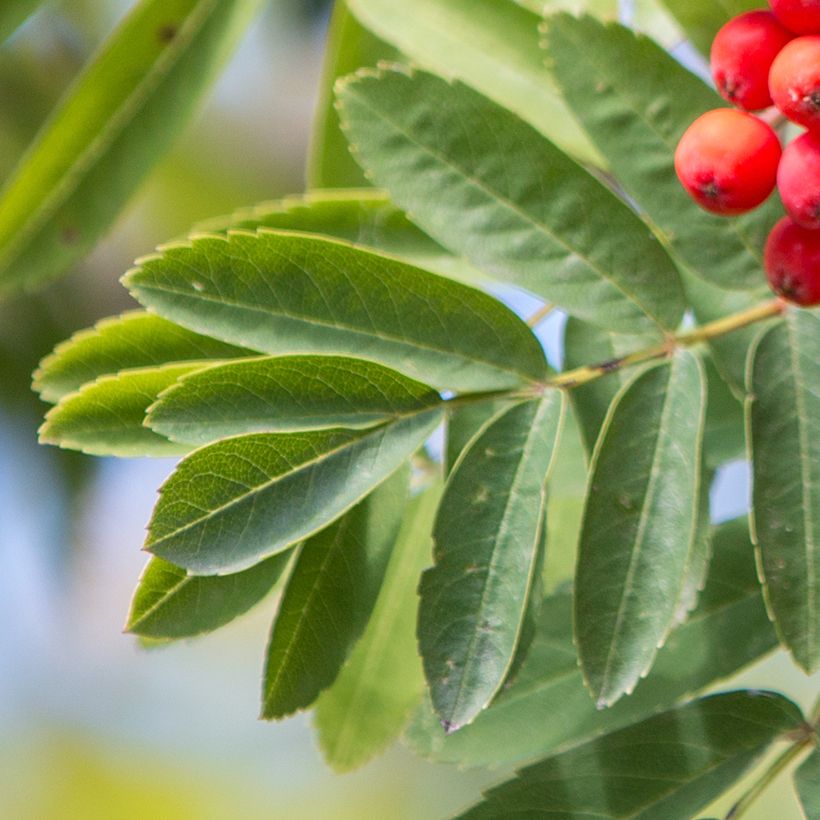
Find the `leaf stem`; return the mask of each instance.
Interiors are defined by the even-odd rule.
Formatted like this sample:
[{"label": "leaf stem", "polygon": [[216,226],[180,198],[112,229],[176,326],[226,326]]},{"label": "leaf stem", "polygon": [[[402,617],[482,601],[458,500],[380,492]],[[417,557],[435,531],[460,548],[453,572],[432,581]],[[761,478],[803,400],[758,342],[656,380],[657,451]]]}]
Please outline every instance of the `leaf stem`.
[{"label": "leaf stem", "polygon": [[546,303],[532,314],[527,320],[527,325],[531,328],[535,328],[538,324],[545,319],[555,310],[557,306],[550,303]]},{"label": "leaf stem", "polygon": [[735,804],[725,816],[725,820],[736,820],[745,814],[757,799],[780,774],[804,752],[808,747],[813,745],[813,730],[802,733],[800,739],[787,748],[781,755],[777,757],[765,772]]}]

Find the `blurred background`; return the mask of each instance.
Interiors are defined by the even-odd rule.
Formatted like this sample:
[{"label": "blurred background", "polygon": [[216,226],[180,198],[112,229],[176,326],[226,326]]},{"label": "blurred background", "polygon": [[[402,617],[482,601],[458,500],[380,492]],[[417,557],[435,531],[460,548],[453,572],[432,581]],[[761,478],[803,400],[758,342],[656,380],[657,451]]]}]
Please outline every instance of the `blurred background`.
[{"label": "blurred background", "polygon": [[[104,241],[69,275],[37,294],[0,303],[0,818],[236,818],[441,818],[474,801],[481,787],[498,780],[503,772],[462,771],[421,762],[399,747],[353,775],[335,776],[325,767],[311,734],[309,715],[274,725],[257,721],[261,665],[274,598],[211,637],[148,650],[121,632],[134,585],[145,561],[139,549],[158,485],[172,467],[168,461],[90,459],[38,446],[35,434],[44,410],[30,390],[30,375],[40,358],[76,329],[133,306],[118,279],[136,257],[185,232],[196,221],[252,203],[304,190],[304,165],[330,5],[322,0],[272,0],[248,33],[199,116],[141,190]],[[130,5],[122,0],[68,0],[45,7],[0,49],[0,180],[9,172],[66,86]],[[808,707],[818,687],[778,655],[743,673],[743,684],[777,686]],[[739,463],[723,471],[715,491],[715,508],[724,519],[745,511],[748,475]],[[757,806],[755,817],[800,817],[786,780]],[[553,361],[560,358],[558,315],[541,329]],[[525,315],[537,305],[504,292],[503,296]]]}]

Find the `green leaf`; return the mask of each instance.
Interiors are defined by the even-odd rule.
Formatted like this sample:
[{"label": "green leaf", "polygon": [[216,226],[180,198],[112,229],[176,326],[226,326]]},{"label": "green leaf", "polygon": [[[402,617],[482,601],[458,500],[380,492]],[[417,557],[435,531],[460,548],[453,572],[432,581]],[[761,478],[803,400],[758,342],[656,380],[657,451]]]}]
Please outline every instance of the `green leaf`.
[{"label": "green leaf", "polygon": [[262,0],[141,0],[119,26],[65,96],[0,193],[0,292],[37,285],[60,273],[83,256],[111,224],[138,185],[170,147],[235,46]]},{"label": "green leaf", "polygon": [[630,691],[648,671],[660,645],[664,642],[675,620],[697,533],[703,419],[706,401],[705,378],[698,357],[684,350],[668,362],[645,370],[623,388],[611,408],[593,454],[576,575],[576,639],[584,677],[599,707],[608,706]]},{"label": "green leaf", "polygon": [[662,0],[664,4],[678,21],[692,42],[703,54],[708,56],[715,34],[730,19],[744,12],[761,7],[758,0]]},{"label": "green leaf", "polygon": [[127,631],[143,637],[159,639],[175,639],[191,637],[218,629],[249,610],[266,596],[284,571],[292,555],[284,551],[243,572],[224,576],[190,576],[185,570],[159,558],[151,558],[138,582],[126,626]]},{"label": "green leaf", "polygon": [[774,692],[738,691],[704,698],[595,739],[523,769],[516,778],[485,793],[485,801],[460,817],[475,819],[559,816],[564,817],[591,816],[603,818],[641,817],[662,820],[688,820],[736,781],[778,737],[801,724],[800,710],[790,701]]},{"label": "green leaf", "polygon": [[617,393],[632,376],[631,372],[616,367],[618,358],[642,349],[651,343],[651,338],[610,333],[580,320],[570,317],[565,325],[564,340],[564,370],[590,366],[598,366],[605,370],[612,367],[614,371],[585,385],[573,388],[569,393],[578,421],[586,452],[591,454],[609,408]]},{"label": "green leaf", "polygon": [[57,346],[54,352],[43,360],[34,375],[34,387],[44,401],[55,402],[101,376],[128,369],[155,367],[164,365],[212,359],[223,360],[258,354],[190,331],[159,317],[140,311],[133,311],[98,322],[93,328],[79,332]]},{"label": "green leaf", "polygon": [[746,458],[745,434],[743,405],[735,396],[727,383],[719,373],[711,356],[705,356],[703,360],[707,377],[708,397],[704,436],[704,461],[709,470],[714,470],[727,462]]},{"label": "green leaf", "polygon": [[163,393],[148,411],[145,424],[170,440],[193,444],[203,444],[228,436],[257,432],[288,432],[336,428],[363,428],[383,423],[404,415],[433,407],[441,403],[439,394],[423,385],[376,363],[344,357],[288,356],[284,357],[250,359],[210,367],[181,380]]},{"label": "green leaf", "polygon": [[460,80],[497,103],[513,111],[567,151],[586,161],[602,164],[602,159],[569,113],[544,63],[538,48],[537,30],[541,16],[502,0],[415,0],[412,4],[397,4],[391,0],[348,0],[350,8],[367,27],[398,48],[416,63],[440,75]]},{"label": "green leaf", "polygon": [[156,401],[159,394],[186,374],[209,363],[199,362],[123,371],[115,375],[103,377],[66,396],[48,412],[39,433],[41,443],[56,444],[63,448],[80,450],[91,455],[142,456],[166,456],[182,454],[191,449],[188,445],[173,442],[143,425],[148,407]]},{"label": "green leaf", "polygon": [[766,234],[783,210],[776,198],[750,216],[729,220],[706,213],[689,199],[675,176],[673,157],[678,141],[691,122],[705,111],[727,105],[718,95],[651,40],[616,24],[603,24],[588,16],[577,18],[564,14],[551,15],[545,23],[546,45],[552,69],[570,107],[599,149],[606,155],[616,178],[654,225],[660,238],[693,273],[726,289],[752,289],[762,282],[762,255]]},{"label": "green leaf", "polygon": [[309,705],[334,681],[357,639],[361,636],[373,611],[399,529],[408,489],[409,469],[405,467],[332,525],[311,538],[302,545],[283,595],[269,641],[264,678],[262,717],[266,719],[281,718]]},{"label": "green leaf", "polygon": [[476,434],[492,419],[502,411],[510,407],[510,401],[499,399],[481,402],[464,404],[448,413],[446,424],[446,448],[445,457],[446,474],[450,473],[454,467],[459,457]]},{"label": "green leaf", "polygon": [[781,640],[799,665],[808,672],[816,671],[820,663],[820,316],[815,312],[795,310],[787,314],[784,321],[763,332],[750,354],[747,414],[753,473],[752,513],[754,539],[759,549],[766,598]]},{"label": "green leaf", "polygon": [[345,772],[361,766],[381,751],[400,734],[421,697],[424,687],[423,672],[416,645],[415,630],[417,603],[416,587],[423,568],[429,564],[432,547],[431,534],[433,517],[441,495],[441,486],[434,485],[410,501],[404,517],[372,616],[364,633],[332,687],[321,695],[316,706],[315,719],[321,748],[328,763],[337,771]]},{"label": "green leaf", "polygon": [[803,812],[807,820],[818,820],[820,816],[820,752],[816,748],[797,770],[794,777],[795,785]]},{"label": "green leaf", "polygon": [[288,197],[280,201],[267,202],[201,223],[198,230],[211,233],[225,233],[230,229],[254,230],[264,228],[312,233],[344,240],[363,247],[400,257],[411,264],[447,277],[470,283],[487,280],[485,276],[462,258],[454,256],[420,230],[381,191],[352,189],[331,191],[313,191],[303,195]]},{"label": "green leaf", "polygon": [[399,206],[434,239],[494,277],[511,282],[561,306],[570,313],[610,330],[633,333],[675,329],[682,315],[685,299],[674,263],[641,220],[616,195],[518,117],[465,86],[418,71],[385,70],[354,75],[337,86],[344,127],[359,160]]},{"label": "green leaf", "polygon": [[9,37],[29,16],[33,14],[38,7],[43,4],[44,0],[4,0],[0,8],[0,43]]},{"label": "green leaf", "polygon": [[184,459],[163,486],[149,526],[146,549],[195,574],[211,575],[236,573],[322,530],[398,469],[442,421],[441,410],[432,410],[364,431],[336,430],[286,434],[257,434],[230,438],[202,448]]},{"label": "green leaf", "polygon": [[706,586],[699,598],[698,606],[685,623],[674,630],[659,653],[648,678],[640,682],[633,694],[603,712],[596,709],[582,681],[572,637],[572,595],[567,591],[548,597],[543,603],[534,644],[519,676],[473,724],[450,736],[444,737],[429,705],[418,711],[405,737],[415,752],[434,760],[470,766],[492,766],[545,755],[631,723],[730,676],[777,647],[777,639],[765,610],[745,518],[723,524],[713,530],[714,553]]},{"label": "green leaf", "polygon": [[160,255],[145,258],[125,278],[126,285],[145,306],[189,328],[274,355],[293,353],[317,353],[346,355],[375,360],[437,387],[463,391],[508,388],[543,376],[547,367],[540,345],[525,323],[492,297],[471,288],[340,241],[290,233],[262,232],[257,234],[235,233],[226,238],[202,236],[188,244],[165,247]]},{"label": "green leaf", "polygon": [[364,66],[374,66],[381,60],[392,60],[398,56],[397,51],[360,24],[349,11],[345,0],[335,0],[325,48],[319,98],[312,134],[307,173],[309,188],[338,188],[362,186],[367,184],[365,176],[350,154],[346,140],[341,130],[337,113],[333,105],[333,86],[337,78]]},{"label": "green leaf", "polygon": [[474,720],[502,686],[515,654],[536,569],[546,502],[545,486],[553,460],[564,409],[563,392],[551,391],[542,399],[519,404],[503,412],[474,439],[458,461],[447,482],[434,527],[434,567],[426,571],[421,580],[418,630],[419,646],[434,705],[446,732],[453,732]]}]

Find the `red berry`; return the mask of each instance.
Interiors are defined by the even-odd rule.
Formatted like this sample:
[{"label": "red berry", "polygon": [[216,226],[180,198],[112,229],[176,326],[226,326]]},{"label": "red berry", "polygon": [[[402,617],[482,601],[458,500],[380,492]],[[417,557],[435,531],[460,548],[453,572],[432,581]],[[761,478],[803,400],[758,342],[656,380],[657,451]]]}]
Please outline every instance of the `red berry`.
[{"label": "red berry", "polygon": [[761,204],[774,189],[781,148],[778,138],[770,126],[750,114],[730,109],[716,109],[705,114],[694,121],[681,138],[675,154],[675,168],[682,185],[694,200],[705,209],[717,214],[732,215],[749,211]]},{"label": "red berry", "polygon": [[778,222],[770,233],[765,250],[765,266],[770,286],[780,296],[801,306],[811,306],[820,304],[820,231],[809,230],[794,223],[790,217],[785,217]]},{"label": "red berry", "polygon": [[796,34],[811,34],[820,33],[820,0],[769,0],[769,4],[774,14],[785,27]]},{"label": "red berry", "polygon": [[770,93],[775,104],[786,117],[795,122],[808,127],[820,127],[820,36],[804,36],[793,40],[784,47],[775,59],[770,70],[769,81]]},{"label": "red berry", "polygon": [[722,96],[730,102],[746,110],[760,110],[772,105],[768,84],[769,70],[776,56],[793,37],[792,33],[786,30],[769,11],[752,11],[733,18],[719,30],[713,42],[711,50],[711,72],[717,87]]},{"label": "red berry", "polygon": [[807,132],[791,142],[784,150],[778,170],[777,182],[781,198],[788,213],[797,224],[807,229],[820,229],[820,135]]}]

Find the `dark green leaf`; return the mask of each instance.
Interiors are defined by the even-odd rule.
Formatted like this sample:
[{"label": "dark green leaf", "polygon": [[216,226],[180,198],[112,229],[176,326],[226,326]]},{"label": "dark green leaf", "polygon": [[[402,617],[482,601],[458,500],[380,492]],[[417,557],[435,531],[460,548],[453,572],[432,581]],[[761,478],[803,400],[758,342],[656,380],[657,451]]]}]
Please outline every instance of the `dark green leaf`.
[{"label": "dark green leaf", "polygon": [[48,412],[39,432],[41,442],[96,455],[137,456],[166,456],[182,454],[191,449],[189,445],[172,442],[143,425],[148,407],[156,401],[159,394],[172,385],[182,376],[208,363],[178,364],[123,371],[115,375],[103,377],[66,396]]},{"label": "dark green leaf", "polygon": [[509,401],[499,400],[476,403],[468,403],[454,409],[448,415],[446,425],[446,442],[445,465],[447,475],[451,472],[459,457],[473,437],[494,417],[510,405]]},{"label": "dark green leaf", "polygon": [[313,191],[303,195],[288,197],[280,201],[267,202],[201,223],[197,229],[211,233],[225,233],[231,229],[255,230],[265,228],[312,233],[344,240],[360,246],[396,256],[426,270],[469,283],[486,279],[482,273],[461,258],[452,255],[417,227],[381,191],[351,189],[330,191]]},{"label": "dark green leaf", "polygon": [[608,706],[631,691],[650,666],[675,621],[696,540],[700,490],[702,430],[706,399],[704,374],[697,356],[681,350],[672,360],[641,373],[621,390],[609,413],[593,454],[576,575],[576,636],[582,669],[598,707]]},{"label": "dark green leaf", "polygon": [[364,66],[374,66],[381,60],[395,59],[398,55],[395,49],[385,43],[360,24],[349,11],[345,0],[335,0],[325,50],[319,98],[313,130],[307,175],[309,188],[338,188],[362,186],[367,184],[366,178],[350,154],[347,142],[340,128],[338,116],[333,105],[333,86],[337,78]]},{"label": "dark green leaf", "polygon": [[708,396],[706,418],[704,433],[704,461],[711,471],[727,462],[746,458],[744,419],[742,403],[735,397],[727,383],[718,372],[711,355],[703,358],[707,378]]},{"label": "dark green leaf", "polygon": [[46,402],[55,402],[100,377],[126,369],[143,368],[210,359],[223,360],[258,354],[192,332],[159,317],[140,311],[132,311],[113,318],[102,320],[91,329],[81,331],[56,347],[55,351],[44,359],[34,375],[34,388]]},{"label": "dark green leaf", "polygon": [[257,432],[290,432],[339,427],[363,428],[389,421],[399,416],[433,407],[441,403],[439,394],[425,386],[374,362],[344,357],[288,356],[284,357],[251,359],[208,368],[163,392],[147,415],[146,424],[156,432],[174,441],[196,444],[207,443],[227,436]]},{"label": "dark green leaf", "polygon": [[407,496],[409,469],[404,468],[331,526],[302,544],[282,598],[269,641],[264,679],[262,717],[269,719],[280,718],[310,705],[336,678],[351,649],[364,630],[372,613],[398,533]]},{"label": "dark green leaf", "polygon": [[572,596],[567,592],[559,593],[544,600],[535,642],[518,678],[470,725],[445,739],[429,705],[419,710],[406,736],[414,751],[431,759],[470,766],[491,766],[544,755],[629,724],[732,675],[778,646],[762,600],[746,518],[715,527],[713,557],[706,586],[699,598],[698,606],[683,625],[676,627],[659,653],[648,678],[640,682],[632,696],[603,711],[597,710],[582,681],[572,637]]},{"label": "dark green leaf", "polygon": [[820,820],[820,752],[816,748],[807,759],[800,766],[794,775],[795,785],[803,812],[807,820]]},{"label": "dark green leaf", "polygon": [[461,816],[465,818],[528,818],[593,816],[603,818],[641,817],[662,820],[688,820],[730,786],[781,735],[801,724],[800,710],[790,701],[774,692],[738,691],[704,698],[595,739],[522,770],[516,778],[485,793],[486,800]]},{"label": "dark green leaf", "polygon": [[748,418],[753,469],[753,529],[755,541],[760,551],[767,600],[781,639],[799,665],[810,673],[820,667],[820,314],[798,310],[788,313],[784,321],[763,332],[750,354]]},{"label": "dark green leaf", "polygon": [[262,0],[141,0],[111,37],[73,85],[0,193],[0,292],[34,286],[58,274],[83,256],[107,229],[142,180],[172,144],[246,28]]},{"label": "dark green leaf", "polygon": [[287,551],[270,558],[243,572],[224,576],[190,576],[182,569],[159,558],[152,558],[144,570],[134,595],[126,627],[127,631],[143,637],[162,639],[174,639],[191,637],[217,629],[243,614],[260,601],[271,589],[283,572],[291,556]]},{"label": "dark green leaf", "polygon": [[512,282],[561,306],[572,314],[610,330],[624,332],[656,332],[677,327],[684,308],[683,291],[674,264],[644,223],[612,192],[522,120],[466,86],[417,71],[389,70],[357,74],[337,86],[343,124],[358,158],[399,206],[434,239],[494,277]]},{"label": "dark green leaf", "polygon": [[418,631],[419,645],[434,705],[446,731],[451,732],[473,721],[503,685],[516,651],[537,564],[546,503],[545,486],[557,444],[564,409],[563,392],[551,391],[542,399],[519,404],[500,414],[474,439],[458,461],[447,482],[434,527],[434,567],[426,571],[421,580]]},{"label": "dark green leaf", "polygon": [[322,530],[359,501],[395,471],[419,447],[442,420],[440,410],[432,410],[364,431],[336,430],[286,434],[258,434],[230,438],[199,449],[183,460],[163,486],[149,528],[145,549],[197,574],[210,575],[235,573]]},{"label": "dark green leaf", "polygon": [[257,234],[235,233],[228,238],[200,237],[190,244],[167,246],[160,255],[146,258],[124,278],[128,287],[144,305],[191,329],[275,355],[294,353],[324,353],[374,359],[438,387],[457,390],[505,389],[545,375],[546,364],[541,347],[526,325],[501,303],[482,292],[343,242],[304,235],[265,231]]},{"label": "dark green leaf", "polygon": [[541,16],[514,5],[506,0],[416,0],[411,4],[398,4],[390,0],[349,0],[349,6],[366,26],[397,47],[415,62],[442,76],[456,78],[525,119],[565,150],[585,160],[601,164],[602,160],[569,113],[539,53],[537,29]]},{"label": "dark green leaf", "polygon": [[607,158],[615,176],[653,223],[660,237],[690,269],[700,277],[728,289],[751,289],[761,284],[762,254],[766,233],[782,211],[776,198],[750,216],[729,220],[708,214],[693,203],[679,184],[674,170],[673,155],[681,135],[696,117],[708,110],[727,105],[718,95],[651,40],[617,24],[603,24],[588,15],[579,19],[563,13],[550,16],[546,23],[546,48],[557,80],[572,111]]},{"label": "dark green leaf", "polygon": [[349,771],[362,765],[382,750],[399,735],[421,697],[424,687],[424,679],[415,639],[418,579],[424,567],[430,563],[432,547],[431,534],[433,518],[441,493],[441,487],[437,484],[409,502],[373,614],[364,633],[332,687],[321,695],[317,703],[315,717],[321,747],[327,761],[338,771]]}]

